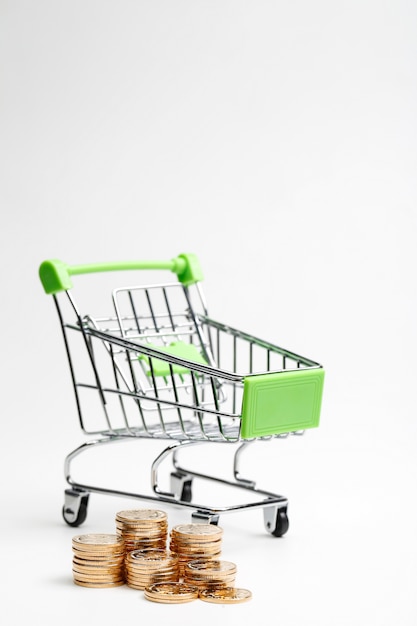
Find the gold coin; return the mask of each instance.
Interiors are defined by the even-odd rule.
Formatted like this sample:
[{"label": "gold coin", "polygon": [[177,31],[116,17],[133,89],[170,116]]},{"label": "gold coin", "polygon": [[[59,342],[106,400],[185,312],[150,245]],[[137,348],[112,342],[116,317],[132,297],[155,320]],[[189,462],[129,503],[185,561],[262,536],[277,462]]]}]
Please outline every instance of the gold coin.
[{"label": "gold coin", "polygon": [[97,534],[87,534],[74,536],[72,540],[75,545],[81,549],[94,549],[95,547],[99,547],[103,549],[107,547],[120,547],[122,542],[119,536],[115,534],[95,533]]},{"label": "gold coin", "polygon": [[156,573],[159,575],[170,575],[179,573],[178,567],[172,567],[164,569],[156,568],[145,570],[126,568],[126,575],[133,577],[143,577],[155,574]]},{"label": "gold coin", "polygon": [[130,532],[141,531],[147,529],[153,529],[164,530],[168,529],[168,523],[165,521],[151,520],[135,521],[135,522],[116,520],[116,529],[120,531],[125,531]]},{"label": "gold coin", "polygon": [[77,585],[90,588],[111,588],[121,586],[125,584],[124,580],[123,580],[116,582],[108,582],[104,583],[90,582],[81,581],[74,579],[74,583]]},{"label": "gold coin", "polygon": [[175,526],[172,530],[172,535],[177,537],[194,539],[198,537],[200,541],[210,541],[223,535],[223,529],[213,524],[203,524],[194,523],[190,524],[180,524]]},{"label": "gold coin", "polygon": [[151,522],[167,520],[167,514],[163,511],[155,509],[134,509],[130,510],[126,510],[120,511],[116,514],[116,520],[119,521],[135,522],[139,521],[142,523],[146,521],[151,521]]},{"label": "gold coin", "polygon": [[185,570],[183,574],[184,582],[201,586],[202,585],[214,585],[221,584],[224,586],[234,586],[236,575],[234,574],[227,575],[221,576],[210,576],[202,577],[192,576],[188,573]]},{"label": "gold coin", "polygon": [[221,546],[207,546],[207,549],[200,546],[169,546],[171,551],[173,553],[188,559],[188,560],[205,559],[208,561],[218,556],[222,552]]},{"label": "gold coin", "polygon": [[74,553],[72,560],[72,562],[83,566],[99,568],[104,567],[119,567],[123,565],[125,556],[121,554],[119,558],[93,559],[80,558]]},{"label": "gold coin", "polygon": [[125,551],[121,552],[109,553],[91,553],[87,551],[79,551],[73,549],[73,558],[77,558],[81,560],[101,562],[118,562],[123,560],[125,556]]},{"label": "gold coin", "polygon": [[198,598],[198,587],[179,582],[165,582],[163,583],[155,583],[145,588],[145,597],[149,600],[162,603],[178,603],[187,602]]},{"label": "gold coin", "polygon": [[97,544],[93,545],[86,545],[78,544],[73,541],[72,544],[72,550],[78,552],[82,555],[88,554],[94,556],[111,557],[115,555],[120,554],[124,552],[124,543],[121,537],[118,543],[111,546],[105,547]]},{"label": "gold coin", "polygon": [[139,591],[143,591],[146,587],[147,586],[142,583],[136,583],[129,580],[126,580],[126,585],[132,589],[136,589]]},{"label": "gold coin", "polygon": [[165,550],[151,549],[146,550],[136,550],[129,552],[126,556],[126,561],[134,563],[144,563],[146,564],[156,562],[161,563],[170,563],[179,561],[177,555],[171,554]]},{"label": "gold coin", "polygon": [[234,587],[234,581],[219,582],[205,583],[201,583],[203,582],[198,583],[195,581],[184,578],[184,582],[194,585],[198,587],[200,591],[205,590],[212,590],[225,589],[230,587]]},{"label": "gold coin", "polygon": [[72,547],[72,551],[80,555],[80,558],[88,558],[92,557],[111,558],[116,557],[124,553],[125,549],[123,545],[118,546],[117,548],[113,548],[108,550],[96,549],[81,549],[74,545]]},{"label": "gold coin", "polygon": [[155,575],[163,577],[168,577],[166,576],[175,577],[179,577],[179,572],[178,568],[173,568],[171,569],[166,569],[162,571],[158,569],[137,571],[129,569],[126,569],[126,576],[133,578],[141,579],[148,578]]},{"label": "gold coin", "polygon": [[161,583],[170,583],[179,581],[179,577],[169,577],[163,578],[155,577],[151,577],[144,580],[138,580],[134,579],[126,578],[126,584],[132,587],[143,590],[154,584]]},{"label": "gold coin", "polygon": [[186,566],[186,570],[193,574],[200,575],[213,574],[232,573],[236,573],[237,567],[235,563],[229,561],[219,560],[193,560],[187,562]]},{"label": "gold coin", "polygon": [[124,520],[124,521],[116,519],[116,529],[123,531],[140,531],[144,529],[153,529],[164,530],[168,529],[168,524],[166,520],[145,520],[132,522],[128,520]]},{"label": "gold coin", "polygon": [[140,532],[132,533],[122,532],[120,535],[125,544],[129,542],[139,542],[144,544],[148,543],[150,544],[158,542],[166,542],[168,536],[166,531],[162,533],[158,531],[154,533],[149,532],[139,533]]},{"label": "gold coin", "polygon": [[97,567],[106,566],[120,566],[124,564],[125,555],[120,555],[116,558],[97,559],[93,558],[81,558],[76,554],[74,552],[72,561],[80,564],[81,565],[85,565]]},{"label": "gold coin", "polygon": [[73,572],[73,576],[74,580],[85,582],[91,582],[89,583],[96,582],[101,583],[112,582],[116,582],[124,580],[124,576],[119,574],[117,575],[93,575],[81,574],[78,572]]},{"label": "gold coin", "polygon": [[151,576],[155,575],[162,576],[174,576],[178,575],[178,568],[171,568],[173,569],[168,569],[161,571],[158,569],[146,570],[148,571],[142,570],[138,570],[126,569],[126,576],[133,578],[138,578],[142,579]]},{"label": "gold coin", "polygon": [[116,533],[124,539],[127,537],[142,537],[145,539],[148,537],[164,537],[168,536],[168,528],[165,526],[146,526],[146,529],[142,526],[137,528],[132,528],[129,526],[124,526],[122,529],[120,526],[116,526]]},{"label": "gold coin", "polygon": [[252,594],[249,590],[240,588],[230,587],[225,588],[205,589],[200,591],[199,596],[200,599],[205,601],[214,603],[231,604],[241,603],[247,601],[252,598]]},{"label": "gold coin", "polygon": [[166,544],[167,544],[166,539],[163,535],[156,535],[153,537],[140,537],[140,535],[133,535],[126,537],[124,535],[123,540],[124,546],[131,546],[138,545],[137,550],[148,548],[152,548],[156,546],[161,546],[165,548]]},{"label": "gold coin", "polygon": [[177,535],[175,533],[171,533],[169,540],[173,545],[188,547],[201,547],[201,549],[205,549],[205,546],[215,545],[222,545],[221,537],[215,536],[202,536],[204,535],[187,536],[189,537]]},{"label": "gold coin", "polygon": [[123,566],[111,567],[90,567],[74,563],[73,562],[72,570],[77,572],[84,573],[99,574],[103,573],[110,574],[114,574],[119,572],[123,572],[124,570]]},{"label": "gold coin", "polygon": [[178,574],[178,568],[176,567],[174,568],[169,568],[162,570],[158,568],[151,569],[147,570],[138,570],[126,569],[126,575],[131,577],[144,579],[144,578],[155,575],[162,576],[170,576]]}]

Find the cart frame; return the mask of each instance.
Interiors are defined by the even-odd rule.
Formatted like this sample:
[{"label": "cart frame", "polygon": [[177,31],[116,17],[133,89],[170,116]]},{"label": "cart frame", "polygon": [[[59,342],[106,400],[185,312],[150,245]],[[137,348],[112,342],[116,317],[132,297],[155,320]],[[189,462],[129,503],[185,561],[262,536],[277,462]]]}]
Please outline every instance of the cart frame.
[{"label": "cart frame", "polygon": [[[201,287],[202,273],[196,255],[183,254],[169,261],[140,261],[70,266],[56,259],[44,261],[38,270],[45,292],[53,296],[63,335],[75,396],[80,426],[85,434],[94,437],[69,453],[65,459],[64,474],[69,487],[65,490],[64,521],[72,527],[85,522],[90,493],[110,494],[188,508],[193,521],[217,523],[222,514],[257,508],[263,508],[265,529],[273,536],[282,536],[288,531],[287,498],[258,488],[254,481],[242,477],[240,469],[242,452],[254,442],[305,434],[305,430],[319,425],[324,375],[323,367],[319,363],[212,319],[209,315]],[[82,483],[72,479],[72,460],[91,449],[113,443],[139,439],[170,441],[151,464],[151,493],[130,492]],[[145,270],[169,270],[177,275],[178,281],[113,289],[114,314],[103,318],[81,314],[72,295],[72,276],[102,271]],[[229,479],[195,471],[180,464],[179,452],[188,447],[211,442],[231,444],[236,448],[233,457],[233,477]],[[255,496],[257,500],[228,506],[214,506],[193,502],[192,481],[197,478],[232,487]],[[102,415],[98,426],[87,425],[83,396],[84,392],[98,400]],[[78,336],[78,350],[83,351],[89,373],[87,382],[78,377],[72,342]],[[159,467],[166,458],[170,458],[173,466],[169,492],[161,489],[158,477]],[[169,302],[172,294],[183,299],[181,309]],[[161,298],[163,314],[154,308],[155,293]],[[103,373],[99,349],[111,371]],[[246,369],[237,368],[243,357]],[[112,415],[117,405],[118,421]],[[96,411],[88,410],[87,417]]]}]

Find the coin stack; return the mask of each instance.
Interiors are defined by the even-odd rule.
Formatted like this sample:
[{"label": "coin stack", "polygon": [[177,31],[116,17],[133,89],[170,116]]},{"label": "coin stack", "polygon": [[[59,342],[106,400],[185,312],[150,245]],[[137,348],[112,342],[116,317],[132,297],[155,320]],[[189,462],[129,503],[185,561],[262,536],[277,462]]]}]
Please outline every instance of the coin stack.
[{"label": "coin stack", "polygon": [[193,585],[197,586],[200,590],[233,587],[235,582],[237,568],[235,564],[229,561],[219,560],[194,560],[186,563],[184,567],[184,582]]},{"label": "coin stack", "polygon": [[168,527],[167,514],[163,511],[152,509],[136,509],[120,511],[116,514],[116,532],[123,539],[126,553],[134,550],[157,549],[165,549],[167,543]]},{"label": "coin stack", "polygon": [[175,526],[171,529],[170,540],[170,550],[174,553],[178,554],[179,560],[179,571],[180,577],[184,577],[186,563],[197,559],[202,560],[209,560],[216,559],[221,553],[221,545],[223,529],[213,524],[192,523],[190,524],[180,524]]},{"label": "coin stack", "polygon": [[199,592],[197,587],[180,582],[170,582],[168,583],[156,583],[151,585],[145,589],[144,594],[145,598],[148,600],[159,603],[172,604],[184,603],[189,602],[198,598]]},{"label": "coin stack", "polygon": [[72,542],[73,559],[72,564],[74,583],[81,586],[102,588],[107,587],[116,587],[124,584],[124,548],[123,541],[117,534],[86,534],[73,537]]},{"label": "coin stack", "polygon": [[142,590],[154,583],[161,582],[179,582],[179,577],[178,556],[170,553],[166,550],[148,549],[146,550],[134,550],[126,553],[125,562],[125,573],[127,585],[132,588]]}]

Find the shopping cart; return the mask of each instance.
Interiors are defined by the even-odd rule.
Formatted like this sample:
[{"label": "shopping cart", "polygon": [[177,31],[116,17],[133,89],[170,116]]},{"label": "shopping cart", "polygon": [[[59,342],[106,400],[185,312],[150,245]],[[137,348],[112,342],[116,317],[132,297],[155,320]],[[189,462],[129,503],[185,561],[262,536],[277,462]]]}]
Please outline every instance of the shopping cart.
[{"label": "shopping cart", "polygon": [[[182,254],[170,261],[126,262],[70,266],[58,260],[46,260],[40,266],[39,273],[45,292],[53,296],[62,329],[81,429],[86,435],[95,436],[66,455],[64,468],[67,484],[62,515],[69,526],[78,526],[86,520],[89,493],[110,494],[187,507],[194,522],[218,523],[220,514],[262,507],[266,530],[274,536],[282,536],[288,531],[287,498],[256,487],[255,482],[242,477],[240,466],[242,451],[252,443],[300,434],[319,424],[324,375],[324,370],[318,363],[210,318],[201,286],[202,274],[198,260],[193,254]],[[164,447],[151,464],[149,493],[135,493],[75,482],[71,475],[71,463],[75,457],[90,449],[133,438],[165,441]],[[74,300],[71,276],[110,271],[118,274],[125,270],[169,270],[177,276],[174,282],[115,288],[107,299],[111,312],[103,317],[82,313]],[[179,452],[185,448],[204,443],[233,444],[233,477],[229,479],[191,470],[179,463]],[[208,506],[193,501],[193,482],[195,478],[212,481],[219,485],[240,489],[250,501],[224,506]],[[158,477],[159,465],[167,458],[171,458],[170,491],[162,489]]]}]

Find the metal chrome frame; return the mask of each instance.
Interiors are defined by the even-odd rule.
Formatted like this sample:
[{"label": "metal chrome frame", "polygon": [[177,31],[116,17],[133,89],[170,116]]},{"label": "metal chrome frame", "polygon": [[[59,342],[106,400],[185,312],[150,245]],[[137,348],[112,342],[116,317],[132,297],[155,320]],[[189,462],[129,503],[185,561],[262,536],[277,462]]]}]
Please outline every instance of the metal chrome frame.
[{"label": "metal chrome frame", "polygon": [[[242,440],[240,436],[240,416],[237,397],[245,375],[236,373],[237,343],[242,341],[247,348],[247,374],[253,373],[253,352],[255,348],[265,352],[265,371],[280,371],[288,369],[321,367],[318,363],[209,318],[201,287],[197,284],[197,292],[203,313],[196,313],[188,288],[181,285],[187,305],[188,322],[181,325],[177,322],[178,313],[170,307],[166,290],[174,285],[155,285],[148,288],[131,287],[112,293],[116,317],[96,319],[86,316],[82,317],[70,293],[65,291],[70,308],[75,316],[75,323],[66,323],[57,295],[53,295],[61,326],[75,395],[80,426],[85,434],[100,436],[82,444],[67,455],[64,466],[65,479],[70,487],[67,491],[66,509],[71,520],[76,518],[80,498],[90,493],[107,494],[168,504],[191,509],[193,520],[215,521],[224,513],[260,508],[264,509],[264,519],[267,530],[274,530],[278,512],[287,508],[288,500],[283,496],[257,488],[253,480],[242,477],[240,469],[242,453],[253,440]],[[152,493],[131,492],[82,483],[73,479],[71,472],[72,461],[87,450],[113,443],[139,439],[166,440],[170,442],[152,462],[150,480]],[[165,382],[165,390],[172,396],[161,397],[151,362],[167,355],[162,350],[145,342],[161,333],[159,325],[161,317],[152,307],[147,289],[161,288],[167,305],[167,323],[163,333],[164,341],[187,334],[196,336],[208,364],[192,363],[172,354],[169,358],[170,380]],[[222,478],[185,468],[179,462],[179,452],[186,447],[209,442],[238,444],[233,457],[233,479]],[[256,501],[228,506],[211,506],[182,499],[182,486],[193,478],[211,481],[256,495]],[[85,424],[79,393],[81,389],[92,389],[98,393],[103,411],[105,427],[90,431]],[[75,333],[83,340],[93,374],[93,382],[85,383],[77,380],[70,345],[69,333]],[[103,386],[94,351],[94,342],[98,342],[104,347],[113,366],[114,386]],[[173,467],[170,492],[163,491],[159,485],[158,474],[161,463],[170,456]],[[137,353],[147,356],[150,367],[148,387],[140,383],[132,368],[138,366]],[[144,289],[149,302],[150,311],[146,318],[137,316],[134,303],[134,290]],[[111,396],[119,398],[123,423],[122,427],[114,425],[106,403]],[[219,368],[223,336],[232,340],[231,369]],[[133,400],[138,410],[139,421],[134,426],[130,423],[124,405],[126,399]],[[177,383],[174,372],[174,366],[189,368],[190,377],[189,383]],[[127,293],[132,311],[128,314],[121,312],[118,300],[119,292]],[[121,354],[129,368],[130,381],[122,371],[115,358]],[[230,387],[232,391],[232,409],[226,410],[221,407]],[[303,431],[260,438],[267,440],[301,434]],[[166,410],[171,410],[175,417],[168,422],[164,415]],[[271,369],[272,358],[280,359],[280,365]],[[193,420],[183,418],[183,411],[194,416]],[[184,392],[192,398],[187,403],[182,399]],[[155,419],[151,427],[148,417],[150,413]],[[141,325],[144,319],[148,325],[144,330]]]}]

